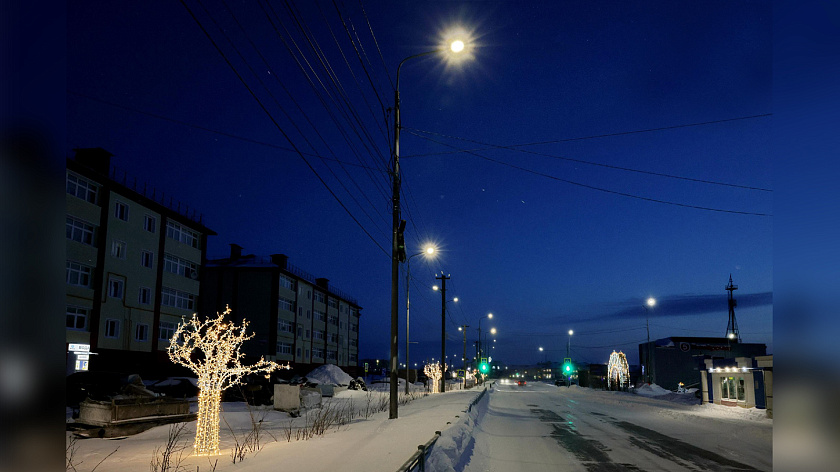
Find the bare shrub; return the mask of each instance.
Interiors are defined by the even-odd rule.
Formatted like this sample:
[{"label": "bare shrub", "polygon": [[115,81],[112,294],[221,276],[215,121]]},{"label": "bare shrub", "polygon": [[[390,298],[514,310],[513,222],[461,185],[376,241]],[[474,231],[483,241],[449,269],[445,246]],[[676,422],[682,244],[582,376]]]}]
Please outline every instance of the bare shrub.
[{"label": "bare shrub", "polygon": [[152,460],[150,462],[150,472],[177,472],[182,469],[181,464],[183,457],[183,452],[188,447],[184,437],[184,433],[187,423],[170,424],[167,442],[163,447],[159,446],[154,449]]},{"label": "bare shrub", "polygon": [[75,455],[78,449],[78,439],[75,435],[71,435],[68,444],[66,448],[65,460],[66,466],[66,471],[77,472],[76,466],[80,465],[83,461],[75,464]]}]

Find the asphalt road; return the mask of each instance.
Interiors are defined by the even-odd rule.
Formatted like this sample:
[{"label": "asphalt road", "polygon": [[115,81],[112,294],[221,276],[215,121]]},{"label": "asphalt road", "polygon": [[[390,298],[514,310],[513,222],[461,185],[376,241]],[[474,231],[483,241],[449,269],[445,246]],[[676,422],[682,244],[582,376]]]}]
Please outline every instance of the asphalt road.
[{"label": "asphalt road", "polygon": [[471,461],[466,465],[465,471],[539,471],[548,470],[579,471],[734,471],[772,470],[772,425],[730,418],[702,417],[693,413],[690,406],[668,403],[638,396],[576,388],[557,387],[541,383],[530,383],[525,386],[499,384],[491,395],[487,413],[476,426],[473,436],[475,442]]}]

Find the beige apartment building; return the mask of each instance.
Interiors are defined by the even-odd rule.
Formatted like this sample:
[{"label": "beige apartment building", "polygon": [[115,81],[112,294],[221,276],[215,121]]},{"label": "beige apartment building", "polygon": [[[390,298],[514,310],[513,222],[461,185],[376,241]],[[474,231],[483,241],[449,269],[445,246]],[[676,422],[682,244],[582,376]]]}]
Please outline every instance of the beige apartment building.
[{"label": "beige apartment building", "polygon": [[235,321],[249,320],[249,331],[256,335],[244,345],[243,352],[252,356],[260,356],[282,363],[290,363],[295,373],[303,375],[319,365],[335,364],[352,375],[358,375],[359,329],[360,306],[355,298],[330,285],[328,279],[316,277],[289,263],[287,255],[277,254],[266,257],[242,254],[242,247],[232,243],[229,257],[208,260],[204,271],[201,313],[221,312],[229,305]]},{"label": "beige apartment building", "polygon": [[128,178],[111,167],[112,154],[101,148],[75,149],[75,157],[67,159],[66,180],[66,339],[68,350],[67,363],[67,373],[84,370],[150,373],[171,367],[167,354],[168,341],[182,317],[190,317],[197,309],[201,294],[202,267],[205,263],[207,236],[217,234],[204,226],[200,215],[170,197]]}]

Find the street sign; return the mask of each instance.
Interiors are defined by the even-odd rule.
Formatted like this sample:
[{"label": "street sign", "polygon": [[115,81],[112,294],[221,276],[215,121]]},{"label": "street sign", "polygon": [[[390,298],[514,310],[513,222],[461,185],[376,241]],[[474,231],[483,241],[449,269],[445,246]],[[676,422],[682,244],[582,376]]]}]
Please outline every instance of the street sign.
[{"label": "street sign", "polygon": [[89,352],[90,350],[90,344],[70,343],[68,349],[71,352]]}]

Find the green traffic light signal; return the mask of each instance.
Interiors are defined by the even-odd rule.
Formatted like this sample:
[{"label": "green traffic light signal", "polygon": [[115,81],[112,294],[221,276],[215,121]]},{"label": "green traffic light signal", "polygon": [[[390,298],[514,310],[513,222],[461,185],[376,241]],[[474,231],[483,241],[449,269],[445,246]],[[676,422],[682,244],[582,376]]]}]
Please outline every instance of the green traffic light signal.
[{"label": "green traffic light signal", "polygon": [[483,373],[487,373],[489,369],[489,365],[486,363],[481,363],[479,366],[479,370]]}]

